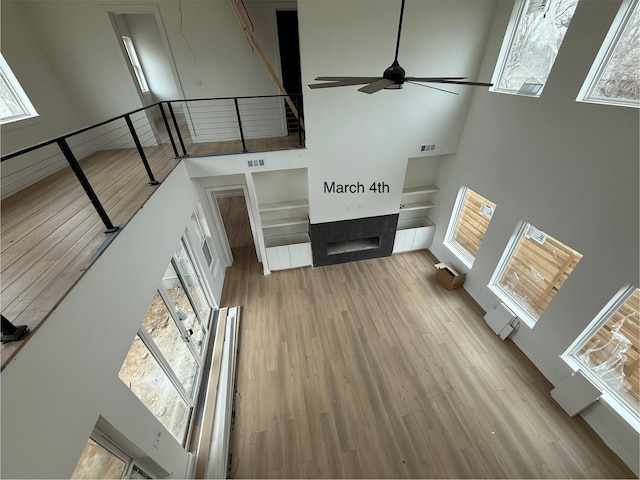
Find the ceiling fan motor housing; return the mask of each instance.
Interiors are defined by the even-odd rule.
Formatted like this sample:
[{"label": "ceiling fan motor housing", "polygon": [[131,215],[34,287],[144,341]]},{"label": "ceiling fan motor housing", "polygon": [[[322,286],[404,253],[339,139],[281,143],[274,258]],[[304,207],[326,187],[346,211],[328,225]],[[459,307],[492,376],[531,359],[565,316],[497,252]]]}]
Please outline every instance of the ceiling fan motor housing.
[{"label": "ceiling fan motor housing", "polygon": [[389,80],[393,80],[395,83],[400,85],[404,83],[405,79],[405,71],[399,64],[396,59],[392,65],[385,70],[383,74],[383,78],[385,78]]}]

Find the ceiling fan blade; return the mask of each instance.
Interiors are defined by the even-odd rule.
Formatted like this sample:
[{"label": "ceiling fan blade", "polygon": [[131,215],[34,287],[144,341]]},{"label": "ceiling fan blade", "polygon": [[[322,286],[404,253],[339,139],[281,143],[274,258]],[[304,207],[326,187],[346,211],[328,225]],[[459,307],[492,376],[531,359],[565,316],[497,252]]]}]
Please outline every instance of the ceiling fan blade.
[{"label": "ceiling fan blade", "polygon": [[[312,84],[308,84],[309,88],[313,89],[320,88],[337,87],[357,85],[368,84],[380,80],[381,77],[354,77],[351,79],[345,78],[347,77],[342,77],[342,79],[338,81],[328,81],[324,83]],[[331,77],[320,77],[315,80],[318,80],[328,78],[333,78]]]},{"label": "ceiling fan blade", "polygon": [[365,93],[371,94],[376,92],[396,83],[396,81],[385,78],[381,78],[370,84],[358,89],[358,91]]},{"label": "ceiling fan blade", "polygon": [[433,85],[427,85],[425,84],[412,81],[408,81],[407,83],[409,83],[423,87],[428,88],[429,88],[447,93],[453,94],[455,95],[459,95],[459,93],[432,86]]},{"label": "ceiling fan blade", "polygon": [[344,76],[341,77],[317,77],[313,80],[318,81],[332,81],[336,82],[336,81],[340,82],[347,81],[361,81],[361,83],[370,83],[376,81],[382,77],[366,77]]},{"label": "ceiling fan blade", "polygon": [[406,81],[423,82],[439,82],[445,80],[464,80],[468,77],[406,77],[405,79]]},{"label": "ceiling fan blade", "polygon": [[436,83],[457,84],[462,85],[481,86],[485,86],[489,87],[493,85],[493,83],[482,82],[464,81],[460,81],[448,79],[442,79],[440,80],[432,80],[429,82]]}]

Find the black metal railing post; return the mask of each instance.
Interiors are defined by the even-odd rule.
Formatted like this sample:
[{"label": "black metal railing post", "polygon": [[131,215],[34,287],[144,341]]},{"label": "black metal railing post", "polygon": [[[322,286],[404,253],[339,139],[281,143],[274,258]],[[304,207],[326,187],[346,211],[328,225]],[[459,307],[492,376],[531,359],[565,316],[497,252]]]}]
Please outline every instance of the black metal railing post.
[{"label": "black metal railing post", "polygon": [[149,164],[144,151],[140,142],[129,114],[125,114],[124,117],[142,161],[149,178],[148,184],[152,186],[159,185],[159,182],[155,179],[152,171]]},{"label": "black metal railing post", "polygon": [[162,105],[161,101],[158,106],[162,116],[163,120],[172,148],[174,152],[174,158],[180,158],[177,149],[166,114]]},{"label": "black metal railing post", "polygon": [[167,102],[167,103],[172,120],[183,152],[183,156],[188,156],[179,127],[177,121],[173,108],[170,102]]},{"label": "black metal railing post", "polygon": [[112,233],[120,229],[119,227],[115,227],[112,223],[91,185],[80,166],[65,138],[60,138],[55,140],[70,166],[90,200],[105,226],[105,233]]},{"label": "black metal railing post", "polygon": [[237,117],[240,135],[243,149],[243,153],[248,151],[246,145],[242,124],[239,107],[238,100],[237,96],[234,99],[234,103]]},{"label": "black metal railing post", "polygon": [[298,113],[296,120],[297,120],[298,132],[299,147],[302,148],[303,145],[302,140],[302,113],[300,109],[300,96],[296,95],[295,98],[295,103],[296,109]]}]

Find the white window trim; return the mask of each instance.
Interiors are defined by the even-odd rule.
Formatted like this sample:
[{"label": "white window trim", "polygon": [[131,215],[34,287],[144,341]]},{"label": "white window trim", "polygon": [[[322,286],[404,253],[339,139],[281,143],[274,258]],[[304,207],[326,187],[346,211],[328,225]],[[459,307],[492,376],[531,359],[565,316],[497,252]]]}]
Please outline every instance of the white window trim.
[{"label": "white window trim", "polygon": [[0,125],[12,124],[16,122],[27,120],[39,116],[18,80],[2,55],[0,53],[0,74],[3,78],[11,92],[15,100],[17,100],[21,106],[24,112],[24,114],[6,118],[0,120]]},{"label": "white window trim", "polygon": [[[489,87],[489,91],[503,94],[518,95],[518,91],[499,89],[497,86],[506,67],[506,63],[515,38],[515,34],[525,7],[526,0],[520,0],[515,2],[505,34],[505,39],[510,39],[507,41],[503,41],[491,82],[493,85]],[[538,93],[541,94],[544,85]]]},{"label": "white window trim", "polygon": [[611,393],[609,393],[608,388],[597,376],[592,373],[579,362],[573,358],[573,354],[579,350],[609,319],[633,294],[636,290],[636,286],[628,285],[620,290],[609,301],[579,336],[575,340],[560,357],[574,372],[580,370],[584,377],[603,392],[600,400],[606,403],[631,426],[640,434],[640,416],[631,411]]},{"label": "white window trim", "polygon": [[576,101],[587,103],[611,105],[635,108],[639,108],[640,104],[631,104],[628,100],[604,99],[592,96],[593,90],[596,86],[627,25],[633,11],[637,7],[638,0],[623,0],[611,27],[608,32],[577,96]]},{"label": "white window trim", "polygon": [[461,212],[463,203],[468,187],[463,186],[459,189],[458,193],[445,235],[443,243],[445,247],[451,251],[467,268],[471,269],[475,259],[476,258],[472,256],[464,249],[459,247],[458,244],[453,241],[453,236],[457,222]]},{"label": "white window trim", "polygon": [[[546,85],[546,80],[535,93],[528,93],[521,88],[520,90],[511,90],[499,88],[500,80],[506,68],[506,64],[513,45],[518,27],[527,4],[527,0],[517,0],[514,5],[501,48],[496,63],[491,83],[493,84],[489,89],[490,92],[519,96],[524,97],[540,98]],[[551,70],[554,68],[552,64]]]},{"label": "white window trim", "polygon": [[508,306],[527,327],[533,329],[537,321],[532,315],[519,305],[519,303],[505,290],[499,285],[499,281],[507,266],[509,260],[516,248],[520,239],[524,234],[530,224],[522,220],[515,230],[510,239],[487,286],[494,295]]},{"label": "white window trim", "polygon": [[145,473],[153,478],[155,478],[148,468],[131,455],[122,449],[104,433],[95,426],[90,438],[92,440],[114,456],[118,458],[126,464],[125,470],[122,478],[129,479],[134,468],[137,467]]},{"label": "white window trim", "polygon": [[470,255],[467,251],[461,248],[454,242],[449,242],[445,240],[444,245],[456,258],[462,262],[464,266],[470,269],[472,268],[475,258]]},{"label": "white window trim", "polygon": [[122,36],[123,43],[131,64],[133,70],[142,93],[151,93],[143,70],[137,54],[135,46],[133,42],[129,36],[123,35]]}]

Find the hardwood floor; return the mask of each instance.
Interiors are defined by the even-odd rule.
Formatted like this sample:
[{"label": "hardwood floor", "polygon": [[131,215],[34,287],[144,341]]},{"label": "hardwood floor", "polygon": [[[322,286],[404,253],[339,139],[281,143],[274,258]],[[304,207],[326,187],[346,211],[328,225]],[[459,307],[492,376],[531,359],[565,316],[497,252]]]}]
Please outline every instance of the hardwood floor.
[{"label": "hardwood floor", "polygon": [[[109,238],[104,232],[104,226],[70,168],[67,167],[1,201],[1,294],[2,314],[15,325],[27,325],[31,331],[22,341],[2,344],[1,349],[2,369],[6,366],[71,289],[95,260]],[[149,178],[135,149],[101,150],[79,162],[114,225],[126,225],[157,188],[148,184]],[[169,144],[165,143],[157,147],[145,147],[145,153],[157,181],[163,181],[178,163]],[[190,156],[236,153],[242,150],[240,142],[190,143],[190,138],[185,136]],[[297,135],[289,137],[248,140],[248,146],[253,151],[280,150],[294,148],[298,141]],[[166,134],[160,138],[168,143]]]},{"label": "hardwood floor", "polygon": [[248,212],[245,199],[243,195],[237,195],[239,196],[221,197],[216,198],[221,217],[226,231],[229,244],[232,249],[237,247],[253,245],[254,240],[250,225]]},{"label": "hardwood floor", "polygon": [[250,246],[234,249],[234,265],[228,270],[221,305],[239,305],[243,308],[235,398],[235,423],[231,441],[230,477],[242,478],[634,478],[633,474],[605,445],[580,417],[569,418],[548,395],[552,387],[511,341],[501,341],[484,323],[480,309],[461,290],[447,291],[435,283],[434,258],[425,250],[378,259],[324,267],[278,271],[264,277]]}]

